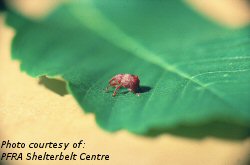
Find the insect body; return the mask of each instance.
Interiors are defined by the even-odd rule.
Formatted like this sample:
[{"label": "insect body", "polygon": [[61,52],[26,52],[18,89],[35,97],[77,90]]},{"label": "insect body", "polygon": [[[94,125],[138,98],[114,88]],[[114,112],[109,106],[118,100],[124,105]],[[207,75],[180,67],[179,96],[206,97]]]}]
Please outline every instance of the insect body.
[{"label": "insect body", "polygon": [[130,92],[134,92],[133,93],[138,95],[139,97],[139,93],[138,93],[140,81],[138,77],[138,76],[130,74],[118,74],[113,77],[112,78],[109,82],[109,84],[106,89],[106,93],[108,91],[110,87],[116,87],[114,92],[112,96],[116,96],[118,90],[122,87],[127,88]]}]

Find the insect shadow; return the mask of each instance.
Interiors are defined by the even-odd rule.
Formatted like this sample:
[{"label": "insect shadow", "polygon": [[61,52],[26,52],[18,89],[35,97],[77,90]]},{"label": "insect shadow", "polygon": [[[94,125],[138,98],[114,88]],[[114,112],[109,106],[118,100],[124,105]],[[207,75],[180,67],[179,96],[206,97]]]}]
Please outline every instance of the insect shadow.
[{"label": "insect shadow", "polygon": [[66,82],[65,81],[52,78],[49,78],[45,76],[41,76],[39,79],[39,82],[37,82],[41,85],[42,85],[48,89],[56,93],[61,96],[67,95],[68,93],[66,86]]},{"label": "insect shadow", "polygon": [[[149,92],[152,88],[153,87],[145,86],[140,86],[139,90],[138,88],[138,93],[144,93]],[[130,92],[127,90],[125,91],[120,92],[123,94],[126,94]]]},{"label": "insect shadow", "polygon": [[[139,90],[138,88],[138,93],[144,93],[149,92],[152,88],[153,87],[145,86],[140,86]],[[124,88],[123,88],[121,88],[121,92],[118,93],[122,94],[126,94],[130,92],[126,89]],[[111,91],[113,90],[109,91],[106,93],[110,93],[114,91]]]},{"label": "insect shadow", "polygon": [[144,93],[149,92],[152,88],[153,87],[145,86],[140,86],[139,90],[137,91],[140,93]]}]

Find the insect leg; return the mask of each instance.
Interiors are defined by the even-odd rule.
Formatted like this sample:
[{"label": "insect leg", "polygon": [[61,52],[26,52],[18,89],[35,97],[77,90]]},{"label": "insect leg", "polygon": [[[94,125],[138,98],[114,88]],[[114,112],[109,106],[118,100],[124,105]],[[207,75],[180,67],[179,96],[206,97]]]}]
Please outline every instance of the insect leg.
[{"label": "insect leg", "polygon": [[113,95],[111,96],[116,96],[117,92],[121,87],[121,85],[119,85],[119,87],[118,85],[114,91]]},{"label": "insect leg", "polygon": [[137,93],[131,89],[128,89],[129,91],[137,95],[138,96],[140,96],[140,93]]},{"label": "insect leg", "polygon": [[108,85],[105,90],[105,92],[108,92],[110,87],[112,86],[110,85]]}]

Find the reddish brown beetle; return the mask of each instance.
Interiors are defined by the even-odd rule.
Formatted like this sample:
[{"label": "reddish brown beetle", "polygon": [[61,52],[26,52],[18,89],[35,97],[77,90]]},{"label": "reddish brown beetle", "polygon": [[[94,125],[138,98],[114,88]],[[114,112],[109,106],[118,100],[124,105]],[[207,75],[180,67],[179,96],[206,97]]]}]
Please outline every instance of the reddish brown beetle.
[{"label": "reddish brown beetle", "polygon": [[118,74],[113,77],[112,78],[109,82],[109,84],[106,88],[106,92],[108,92],[109,88],[112,87],[116,87],[112,96],[116,96],[118,90],[122,87],[127,88],[130,92],[134,92],[133,93],[138,95],[139,97],[139,95],[138,91],[140,86],[139,87],[140,81],[138,77],[138,76],[130,74]]}]

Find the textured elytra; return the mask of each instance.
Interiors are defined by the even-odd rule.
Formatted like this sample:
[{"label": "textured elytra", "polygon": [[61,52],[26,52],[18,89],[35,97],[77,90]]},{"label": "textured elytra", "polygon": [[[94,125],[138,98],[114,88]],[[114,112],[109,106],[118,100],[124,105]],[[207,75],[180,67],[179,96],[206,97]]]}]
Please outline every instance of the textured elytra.
[{"label": "textured elytra", "polygon": [[110,87],[115,87],[115,90],[112,96],[116,96],[118,90],[122,87],[126,88],[130,91],[139,96],[140,81],[138,77],[138,76],[130,74],[119,74],[112,77],[112,78],[109,82],[109,84],[106,89],[106,92],[108,92]]}]

